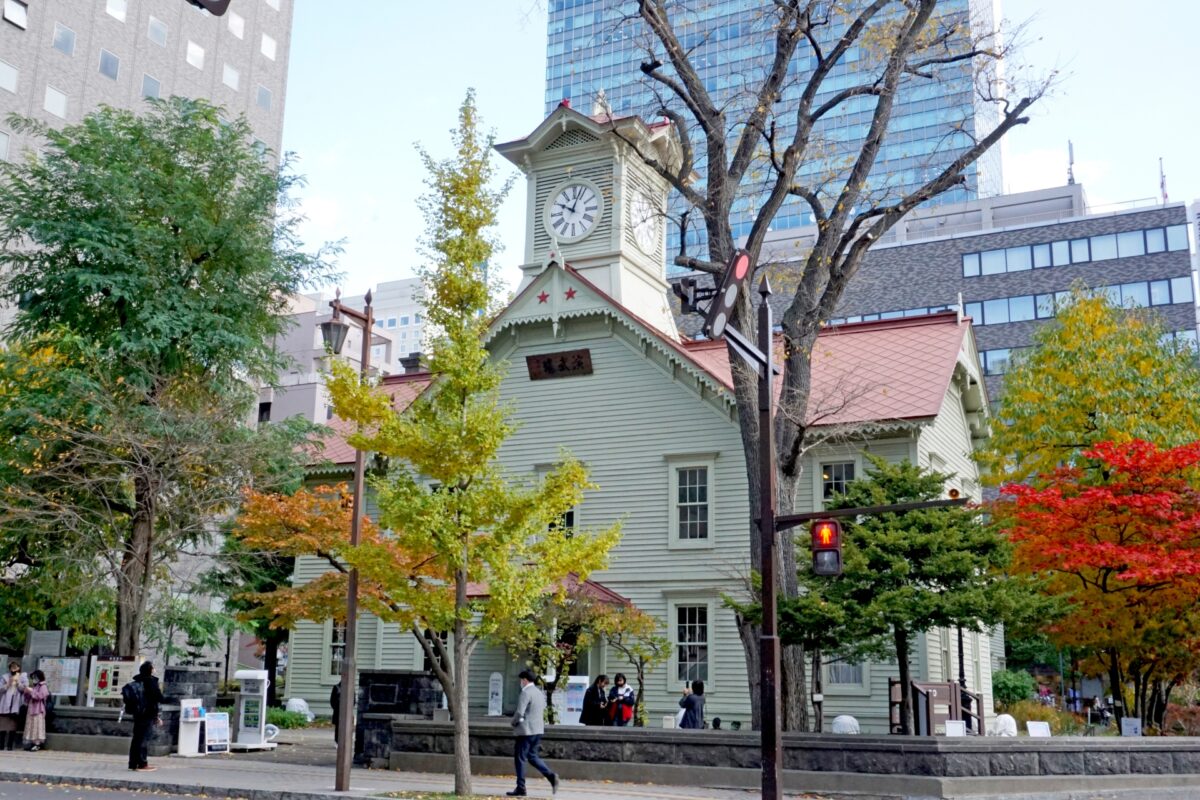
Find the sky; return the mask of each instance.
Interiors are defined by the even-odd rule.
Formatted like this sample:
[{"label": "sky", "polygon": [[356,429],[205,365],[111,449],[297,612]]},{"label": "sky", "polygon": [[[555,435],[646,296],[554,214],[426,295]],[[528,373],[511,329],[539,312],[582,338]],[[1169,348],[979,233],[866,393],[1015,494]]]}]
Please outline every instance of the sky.
[{"label": "sky", "polygon": [[[424,223],[416,201],[425,190],[417,142],[438,158],[450,156],[449,135],[468,87],[476,90],[481,120],[504,142],[530,133],[543,118],[546,23],[545,0],[469,0],[429,3],[416,0],[357,0],[333,4],[319,0],[295,0],[283,147],[298,157],[296,170],[308,179],[299,195],[307,221],[300,232],[309,247],[344,238],[341,286],[345,294],[358,294],[380,282],[410,277],[423,262],[418,243]],[[1190,0],[1142,0],[1134,14],[1127,0],[1003,0],[1001,16],[1011,24],[1024,24],[1021,61],[1038,73],[1058,72],[1055,91],[1032,110],[1030,123],[1009,134],[1003,148],[1004,190],[1010,193],[1065,184],[1068,140],[1074,141],[1075,176],[1095,211],[1119,208],[1128,201],[1159,200],[1159,157],[1163,159],[1170,201],[1190,201],[1200,195],[1200,165],[1191,146],[1200,128],[1200,113],[1191,98],[1190,67],[1195,30],[1200,29],[1200,4]],[[525,182],[517,179],[501,213],[497,233],[504,249],[493,259],[503,277],[515,285],[524,248]],[[498,157],[502,175],[519,175],[516,169]]]}]

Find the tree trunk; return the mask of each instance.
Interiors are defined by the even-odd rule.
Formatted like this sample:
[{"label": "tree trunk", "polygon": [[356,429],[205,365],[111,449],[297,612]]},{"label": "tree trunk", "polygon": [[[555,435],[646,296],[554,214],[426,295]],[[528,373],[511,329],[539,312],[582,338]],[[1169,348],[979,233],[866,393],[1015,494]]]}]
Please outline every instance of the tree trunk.
[{"label": "tree trunk", "polygon": [[[813,691],[814,695],[823,695],[823,685],[821,677],[821,671],[822,655],[820,649],[813,649],[811,656],[811,668]],[[813,730],[818,733],[823,732],[823,703],[814,703],[814,726]]]},{"label": "tree trunk", "polygon": [[909,644],[907,631],[899,627],[894,627],[894,640],[897,660],[899,668],[899,677],[901,685],[900,721],[902,735],[912,735],[914,731],[911,684],[911,674],[909,664]]},{"label": "tree trunk", "polygon": [[455,572],[456,596],[456,617],[454,625],[454,679],[448,695],[448,702],[454,723],[454,760],[455,794],[462,796],[472,795],[472,781],[469,738],[469,695],[468,691],[469,675],[469,655],[466,625],[462,616],[469,613],[467,598],[467,576],[464,568]]},{"label": "tree trunk", "polygon": [[644,727],[643,701],[644,697],[645,669],[645,661],[639,661],[635,665],[637,684],[638,682],[635,704],[634,727]]},{"label": "tree trunk", "polygon": [[1118,652],[1111,648],[1107,653],[1109,661],[1109,673],[1110,687],[1109,692],[1113,699],[1113,713],[1119,727],[1120,720],[1125,716],[1123,696],[1123,685]]},{"label": "tree trunk", "polygon": [[759,641],[761,627],[750,622],[740,615],[737,615],[737,627],[744,651],[751,704],[751,726],[753,730],[761,730],[761,715]]},{"label": "tree trunk", "polygon": [[787,731],[800,731],[804,732],[809,730],[808,698],[808,687],[806,675],[805,650],[797,645],[781,647],[781,671],[782,689],[781,704],[783,717],[782,721],[783,729]]},{"label": "tree trunk", "polygon": [[264,640],[264,668],[267,673],[268,684],[267,691],[267,700],[268,706],[278,706],[277,682],[279,647],[287,637],[286,631],[272,630]]},{"label": "tree trunk", "polygon": [[116,637],[116,655],[123,657],[137,657],[140,650],[140,636],[152,575],[152,555],[153,535],[156,512],[156,500],[150,484],[145,478],[139,476],[134,480],[135,502],[135,513],[124,544],[124,550],[117,580]]}]

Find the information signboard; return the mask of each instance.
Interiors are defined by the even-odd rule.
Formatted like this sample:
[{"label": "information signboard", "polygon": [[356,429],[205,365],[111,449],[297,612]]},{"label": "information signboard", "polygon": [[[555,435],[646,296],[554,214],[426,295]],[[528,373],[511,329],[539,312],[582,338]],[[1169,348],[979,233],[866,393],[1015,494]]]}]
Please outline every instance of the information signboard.
[{"label": "information signboard", "polygon": [[81,665],[81,658],[53,657],[41,657],[38,662],[38,668],[46,675],[46,683],[51,695],[58,696],[69,696],[73,697],[78,694]]},{"label": "information signboard", "polygon": [[228,752],[230,748],[230,735],[229,714],[225,712],[211,712],[204,715],[206,748],[208,752]]},{"label": "information signboard", "polygon": [[95,700],[110,699],[120,699],[122,687],[135,677],[140,662],[130,658],[123,659],[115,658],[97,658],[92,661],[88,692],[88,704],[93,705]]}]

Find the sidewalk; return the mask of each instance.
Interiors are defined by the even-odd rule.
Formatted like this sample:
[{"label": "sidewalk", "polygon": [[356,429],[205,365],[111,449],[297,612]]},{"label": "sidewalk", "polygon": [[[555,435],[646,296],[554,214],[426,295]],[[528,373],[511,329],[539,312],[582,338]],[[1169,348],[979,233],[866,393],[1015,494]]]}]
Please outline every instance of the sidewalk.
[{"label": "sidewalk", "polygon": [[[283,764],[245,758],[239,755],[215,755],[192,759],[165,757],[151,760],[157,772],[129,772],[124,757],[45,750],[38,753],[0,752],[0,780],[84,785],[101,788],[153,790],[166,793],[193,794],[249,800],[317,800],[323,798],[366,797],[394,791],[452,791],[453,779],[448,775],[356,769],[352,772],[350,793],[333,792],[334,768],[322,766]],[[749,800],[758,794],[754,791],[709,789],[600,782],[564,781],[558,795],[559,800]],[[512,778],[480,775],[473,780],[476,794],[501,796],[514,786]],[[530,797],[550,797],[549,786],[538,775],[529,782]]]}]

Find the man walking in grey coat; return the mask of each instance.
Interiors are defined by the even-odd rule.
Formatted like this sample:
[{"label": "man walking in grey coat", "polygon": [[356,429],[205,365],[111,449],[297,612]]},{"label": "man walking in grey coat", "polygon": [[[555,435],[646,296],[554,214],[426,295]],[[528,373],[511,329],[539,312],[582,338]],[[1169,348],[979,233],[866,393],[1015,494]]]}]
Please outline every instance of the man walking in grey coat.
[{"label": "man walking in grey coat", "polygon": [[521,691],[518,698],[516,711],[512,719],[515,737],[514,748],[514,758],[517,784],[515,790],[507,792],[507,796],[526,796],[526,762],[531,764],[551,783],[552,793],[556,795],[559,784],[558,776],[544,763],[539,754],[540,743],[544,730],[545,694],[536,684],[534,674],[527,669],[520,673]]}]

